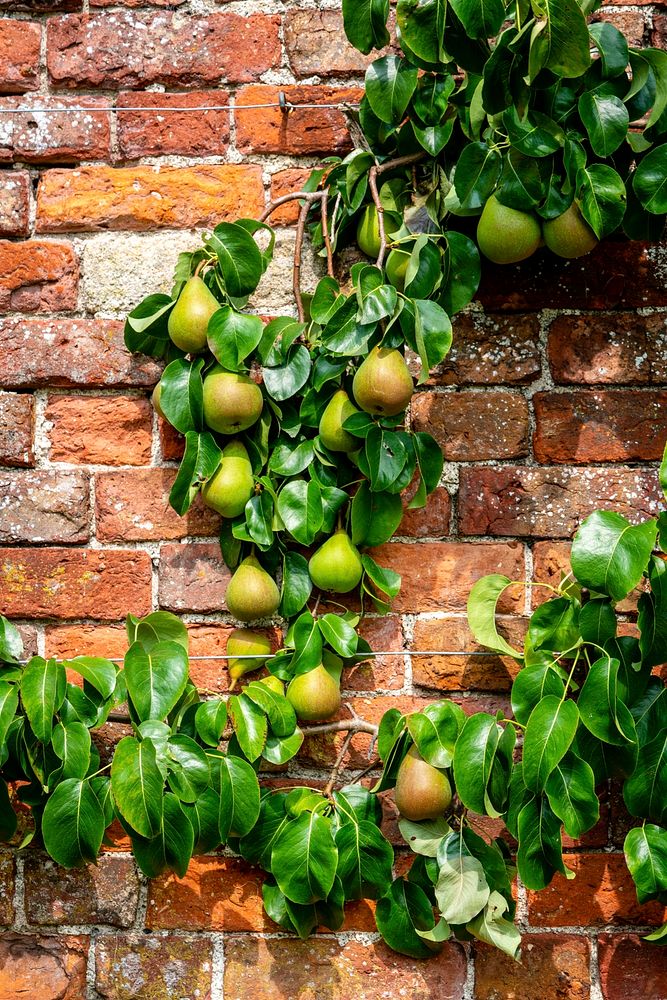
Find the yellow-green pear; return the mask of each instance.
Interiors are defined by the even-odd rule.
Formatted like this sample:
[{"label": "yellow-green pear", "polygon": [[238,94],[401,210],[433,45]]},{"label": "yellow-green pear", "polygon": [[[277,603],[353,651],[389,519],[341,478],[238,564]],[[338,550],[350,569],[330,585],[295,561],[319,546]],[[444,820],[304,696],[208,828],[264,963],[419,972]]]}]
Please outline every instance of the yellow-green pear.
[{"label": "yellow-green pear", "polygon": [[411,252],[398,248],[394,248],[389,254],[386,261],[385,266],[386,275],[389,282],[400,292],[404,292],[407,268],[411,257]]},{"label": "yellow-green pear", "polygon": [[394,795],[396,805],[402,816],[409,820],[417,822],[422,820],[439,818],[447,810],[452,800],[451,786],[446,774],[424,760],[414,745],[404,758],[399,768]]},{"label": "yellow-green pear", "polygon": [[286,696],[292,705],[299,720],[304,721],[321,721],[329,718],[337,712],[341,703],[340,688],[338,683],[324,665],[321,664],[306,673],[294,677],[288,686]]},{"label": "yellow-green pear", "polygon": [[223,434],[232,435],[246,430],[258,420],[263,408],[263,397],[260,387],[246,375],[227,371],[220,366],[216,366],[205,378],[203,386],[203,406],[205,423],[213,430]]},{"label": "yellow-green pear", "polygon": [[573,202],[569,208],[555,219],[543,222],[542,229],[545,243],[552,252],[561,257],[571,259],[577,258],[590,252],[599,243],[595,234],[583,217],[577,204]]},{"label": "yellow-green pear", "polygon": [[221,464],[218,469],[202,488],[202,496],[205,504],[226,518],[233,518],[241,514],[254,491],[254,483],[251,463],[245,446],[239,441],[232,441],[223,448]]},{"label": "yellow-green pear", "polygon": [[263,569],[256,556],[252,555],[241,561],[228,585],[225,596],[225,603],[230,613],[240,621],[248,622],[261,618],[271,617],[277,611],[280,601],[280,595],[277,585],[270,575]]},{"label": "yellow-green pear", "polygon": [[319,589],[336,593],[347,593],[356,587],[360,582],[363,570],[361,558],[358,550],[344,530],[339,529],[319,547],[310,559],[308,567],[312,581]]},{"label": "yellow-green pear", "polygon": [[268,675],[268,676],[260,678],[258,682],[264,685],[275,693],[284,696],[285,694],[285,690],[283,682],[275,675]]},{"label": "yellow-green pear", "polygon": [[160,402],[161,396],[161,385],[159,382],[155,387],[151,395],[151,403],[158,416],[164,419],[164,414],[161,408]]},{"label": "yellow-green pear", "polygon": [[373,415],[390,416],[400,413],[408,406],[414,391],[413,380],[402,354],[398,350],[376,346],[369,353],[355,374],[353,381],[353,392],[355,400],[362,410]]},{"label": "yellow-green pear", "polygon": [[201,278],[195,275],[186,282],[168,319],[168,333],[173,343],[182,350],[188,353],[196,353],[202,351],[207,345],[207,331],[210,317],[222,307]]},{"label": "yellow-green pear", "polygon": [[[369,204],[364,209],[359,219],[356,232],[357,244],[364,254],[372,258],[378,258],[381,244],[377,209],[375,204]],[[386,240],[391,240],[402,223],[401,215],[393,211],[384,211],[384,218]]]},{"label": "yellow-green pear", "polygon": [[348,453],[357,449],[360,443],[358,439],[343,428],[344,421],[359,411],[350,400],[348,394],[343,389],[339,389],[332,397],[322,415],[319,425],[319,435],[321,441],[328,450]]},{"label": "yellow-green pear", "polygon": [[250,672],[257,670],[265,666],[267,662],[266,656],[271,653],[271,643],[268,637],[248,629],[234,629],[229,635],[226,646],[227,655],[233,657],[244,657],[257,654],[257,659],[228,659],[228,669],[232,682],[230,686],[230,690],[234,689],[239,678]]},{"label": "yellow-green pear", "polygon": [[479,248],[484,255],[494,263],[507,264],[519,262],[531,256],[540,246],[542,235],[540,223],[534,215],[501,204],[493,194],[487,201],[480,217],[477,229],[477,240]]}]

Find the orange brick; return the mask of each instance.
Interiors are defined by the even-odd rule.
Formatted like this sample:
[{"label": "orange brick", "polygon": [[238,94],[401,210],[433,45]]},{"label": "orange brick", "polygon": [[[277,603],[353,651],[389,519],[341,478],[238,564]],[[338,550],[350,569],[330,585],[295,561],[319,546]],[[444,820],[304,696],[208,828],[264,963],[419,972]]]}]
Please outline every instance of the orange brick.
[{"label": "orange brick", "polygon": [[[349,151],[352,146],[344,113],[336,109],[308,109],[291,111],[286,115],[278,107],[241,111],[242,106],[278,102],[278,87],[257,84],[243,88],[236,98],[237,144],[242,153],[277,153],[299,155],[322,153],[328,155]],[[358,102],[363,93],[357,88],[336,88],[319,86],[290,86],[283,89],[289,102],[296,104]]]},{"label": "orange brick", "polygon": [[45,420],[52,425],[48,433],[50,443],[49,456],[52,461],[61,462],[112,465],[145,465],[151,461],[152,407],[146,398],[127,396],[49,396]]},{"label": "orange brick", "polygon": [[18,243],[0,240],[0,311],[37,312],[54,312],[76,308],[79,262],[70,244],[30,240]]},{"label": "orange brick", "polygon": [[36,90],[40,84],[38,76],[41,38],[41,25],[36,22],[21,20],[0,19],[0,93],[19,93]]},{"label": "orange brick", "polygon": [[142,469],[142,470],[98,473],[96,482],[97,538],[115,542],[130,541],[178,539],[191,535],[215,536],[220,532],[220,517],[204,505],[201,498],[197,499],[186,516],[181,518],[169,505],[169,493],[177,472],[171,469]]}]

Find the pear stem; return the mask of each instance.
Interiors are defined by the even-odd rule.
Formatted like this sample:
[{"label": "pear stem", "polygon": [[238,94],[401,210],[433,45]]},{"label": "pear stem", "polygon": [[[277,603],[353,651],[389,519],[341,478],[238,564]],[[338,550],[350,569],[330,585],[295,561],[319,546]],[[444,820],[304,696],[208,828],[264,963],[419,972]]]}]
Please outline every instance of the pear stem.
[{"label": "pear stem", "polygon": [[203,258],[198,264],[195,269],[193,277],[198,277],[201,270],[210,262]]},{"label": "pear stem", "polygon": [[384,209],[379,194],[377,183],[378,176],[390,170],[414,164],[424,158],[425,153],[417,153],[385,161],[381,164],[377,164],[370,168],[369,175],[369,186],[375,207],[377,211],[380,247],[376,263],[377,268],[382,268],[387,247],[386,233],[384,223]]}]

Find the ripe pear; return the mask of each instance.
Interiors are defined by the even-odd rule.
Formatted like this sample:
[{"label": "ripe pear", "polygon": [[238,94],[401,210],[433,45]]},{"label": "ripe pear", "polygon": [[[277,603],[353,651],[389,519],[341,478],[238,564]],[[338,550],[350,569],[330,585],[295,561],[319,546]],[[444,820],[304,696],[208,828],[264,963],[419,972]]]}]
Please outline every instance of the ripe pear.
[{"label": "ripe pear", "polygon": [[411,821],[417,821],[439,818],[450,805],[452,800],[451,786],[446,774],[424,760],[414,745],[404,758],[399,768],[394,795],[396,805],[402,816]]},{"label": "ripe pear", "polygon": [[248,673],[264,667],[267,661],[265,656],[271,653],[271,642],[266,636],[248,629],[243,628],[234,630],[229,636],[226,646],[226,653],[230,656],[249,656],[253,654],[258,654],[258,659],[228,659],[228,669],[232,682],[230,686],[230,690],[234,689],[239,678]]},{"label": "ripe pear", "polygon": [[282,696],[285,696],[285,690],[283,682],[275,675],[268,675],[268,676],[260,678],[258,682],[261,683],[274,692]]},{"label": "ripe pear", "polygon": [[[372,258],[377,258],[379,254],[381,245],[377,210],[374,204],[370,204],[365,207],[357,225],[356,238],[358,247],[363,253]],[[392,239],[401,225],[402,219],[400,215],[393,211],[384,211],[384,218],[385,234],[387,239]]]},{"label": "ripe pear", "polygon": [[308,567],[312,581],[319,589],[342,594],[353,590],[360,582],[363,570],[361,558],[358,550],[344,530],[340,529],[324,542],[311,558]]},{"label": "ripe pear", "polygon": [[573,202],[567,210],[555,219],[544,222],[542,227],[545,245],[554,253],[559,256],[570,259],[578,258],[590,252],[598,243],[597,237],[583,217],[577,204]]},{"label": "ripe pear", "polygon": [[245,446],[239,441],[232,441],[223,448],[221,464],[218,469],[203,487],[202,496],[205,504],[226,518],[233,518],[241,514],[254,491],[254,483],[251,463]]},{"label": "ripe pear", "polygon": [[395,248],[389,254],[386,261],[385,266],[386,275],[388,280],[399,292],[403,292],[405,287],[405,281],[407,268],[410,260],[411,253],[405,250]]},{"label": "ripe pear", "polygon": [[413,381],[402,354],[398,350],[376,346],[369,353],[355,374],[353,381],[353,394],[358,405],[367,413],[384,416],[396,415],[407,407],[412,397],[414,389]]},{"label": "ripe pear", "polygon": [[531,214],[511,208],[500,203],[492,194],[484,206],[477,228],[477,242],[482,253],[494,263],[507,264],[519,262],[531,256],[539,248],[542,234],[538,219]]},{"label": "ripe pear", "polygon": [[341,703],[339,683],[334,679],[324,665],[321,664],[306,673],[294,677],[288,686],[286,696],[294,709],[299,720],[304,721],[321,721],[329,718],[337,712]]},{"label": "ripe pear", "polygon": [[225,596],[225,603],[230,613],[240,621],[249,622],[260,618],[271,617],[277,611],[280,601],[280,594],[275,582],[269,574],[264,570],[256,557],[252,554],[240,563],[228,585]]},{"label": "ripe pear", "polygon": [[207,331],[210,318],[221,306],[201,278],[194,276],[186,282],[168,319],[168,333],[173,343],[182,350],[188,353],[201,352],[207,345]]},{"label": "ripe pear", "polygon": [[350,400],[348,394],[343,389],[339,389],[332,397],[322,415],[319,425],[319,434],[322,444],[331,451],[350,453],[359,447],[359,440],[343,428],[344,421],[352,415],[359,412]]},{"label": "ripe pear", "polygon": [[151,403],[153,407],[158,416],[164,419],[164,414],[161,408],[160,402],[161,394],[161,385],[159,382],[155,387],[151,395]]},{"label": "ripe pear", "polygon": [[213,430],[223,434],[233,434],[246,430],[258,420],[263,408],[263,396],[260,388],[246,375],[226,371],[220,366],[216,366],[205,378],[203,388],[203,406],[205,423]]}]

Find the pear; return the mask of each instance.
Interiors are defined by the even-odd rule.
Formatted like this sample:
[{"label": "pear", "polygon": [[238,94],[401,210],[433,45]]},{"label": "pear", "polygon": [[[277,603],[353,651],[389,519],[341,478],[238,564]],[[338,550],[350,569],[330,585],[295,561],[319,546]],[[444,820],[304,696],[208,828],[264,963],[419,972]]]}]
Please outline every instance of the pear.
[{"label": "pear", "polygon": [[552,252],[559,256],[570,259],[578,258],[590,252],[598,243],[597,237],[583,217],[577,204],[573,202],[567,210],[556,218],[544,222],[542,228],[545,243]]},{"label": "pear", "polygon": [[344,530],[340,529],[322,544],[311,557],[308,567],[313,584],[320,589],[342,594],[353,590],[360,582],[363,570],[361,557],[358,550]]},{"label": "pear", "polygon": [[240,621],[248,622],[261,618],[271,617],[277,611],[280,601],[280,594],[275,582],[263,568],[255,556],[251,555],[242,561],[236,570],[226,589],[225,602],[230,613]]},{"label": "pear", "polygon": [[248,673],[264,667],[267,661],[265,656],[271,653],[271,642],[265,635],[243,628],[234,630],[230,633],[226,646],[226,652],[228,656],[248,656],[252,654],[258,654],[258,659],[228,659],[228,668],[232,683],[229,690],[234,689],[239,678]]},{"label": "pear", "polygon": [[321,721],[329,718],[337,712],[341,703],[339,683],[335,680],[322,663],[306,673],[294,677],[288,686],[286,696],[292,705],[299,720],[304,721]]},{"label": "pear", "polygon": [[221,465],[202,489],[202,496],[205,504],[226,518],[234,518],[243,512],[246,504],[254,492],[254,483],[251,464],[246,447],[239,441],[232,441],[223,448]]},{"label": "pear", "polygon": [[158,416],[164,419],[165,418],[160,404],[161,392],[161,385],[159,382],[155,387],[151,395],[151,403]]},{"label": "pear", "polygon": [[285,694],[285,690],[283,682],[275,675],[268,675],[268,676],[260,678],[258,682],[264,685],[275,693],[284,696]]},{"label": "pear", "polygon": [[388,281],[400,292],[404,292],[406,274],[411,255],[411,252],[397,248],[391,251],[388,256],[386,261],[385,268]]},{"label": "pear", "polygon": [[369,353],[355,374],[353,381],[353,392],[356,402],[365,412],[376,415],[389,416],[398,414],[408,406],[414,391],[413,381],[402,354],[398,350],[376,346]]},{"label": "pear", "polygon": [[322,415],[319,425],[319,434],[322,444],[331,451],[350,453],[359,447],[359,440],[343,428],[344,421],[352,415],[359,412],[350,400],[348,394],[343,389],[339,389],[332,397]]},{"label": "pear", "polygon": [[[356,235],[357,245],[363,253],[372,258],[378,258],[381,244],[377,209],[375,204],[368,204],[360,216],[357,226]],[[384,211],[384,221],[386,239],[392,239],[401,225],[402,217],[394,211]]]},{"label": "pear", "polygon": [[534,215],[511,208],[500,203],[492,194],[484,206],[477,228],[477,240],[479,248],[486,257],[494,263],[507,264],[519,262],[531,256],[539,248],[542,237],[542,231],[538,220]]},{"label": "pear", "polygon": [[402,816],[411,821],[418,821],[438,818],[447,810],[452,800],[451,786],[446,774],[424,760],[414,745],[404,758],[398,770],[394,796],[396,805]]},{"label": "pear", "polygon": [[201,278],[194,276],[186,282],[168,319],[168,333],[173,343],[182,350],[188,353],[202,352],[207,345],[207,331],[210,317],[222,307]]},{"label": "pear", "polygon": [[215,366],[205,379],[203,386],[203,406],[205,423],[213,430],[223,434],[233,434],[246,430],[258,420],[263,408],[263,398],[261,390],[248,376],[227,371],[220,366]]}]

